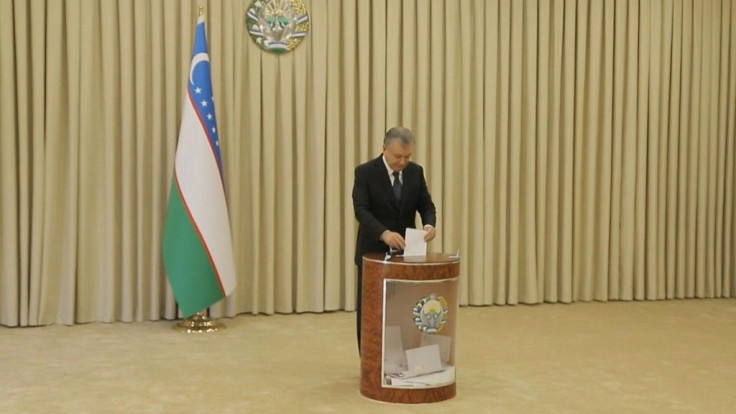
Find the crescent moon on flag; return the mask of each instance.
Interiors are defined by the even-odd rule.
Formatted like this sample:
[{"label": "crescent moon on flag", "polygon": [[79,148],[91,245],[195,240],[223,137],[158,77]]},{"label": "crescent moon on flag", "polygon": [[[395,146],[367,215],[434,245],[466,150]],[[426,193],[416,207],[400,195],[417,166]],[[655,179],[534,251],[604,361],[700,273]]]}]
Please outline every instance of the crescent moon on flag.
[{"label": "crescent moon on flag", "polygon": [[209,62],[209,58],[207,53],[197,53],[192,59],[190,69],[190,73],[189,80],[193,85],[193,75],[196,65],[204,61],[205,61]]}]

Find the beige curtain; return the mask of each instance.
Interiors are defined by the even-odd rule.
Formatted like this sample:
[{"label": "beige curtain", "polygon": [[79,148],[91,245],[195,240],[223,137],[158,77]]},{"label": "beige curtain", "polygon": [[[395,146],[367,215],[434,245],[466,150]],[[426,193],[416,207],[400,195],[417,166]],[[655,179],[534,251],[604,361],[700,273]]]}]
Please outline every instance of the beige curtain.
[{"label": "beige curtain", "polygon": [[734,195],[736,127],[736,0],[462,0],[305,0],[310,16],[310,34],[295,51],[278,57],[260,51],[243,27],[249,1],[76,0],[56,1],[0,0],[0,324],[11,326],[175,318],[177,310],[161,265],[160,240],[198,4],[204,4],[238,274],[237,292],[210,310],[216,316],[244,313],[313,312],[355,308],[355,267],[352,263],[356,226],[350,197],[354,166],[378,155],[383,131],[396,124],[412,128],[419,139],[414,159],[425,166],[429,185],[439,211],[439,234],[430,249],[462,254],[461,303],[471,305],[735,296],[736,290]]}]

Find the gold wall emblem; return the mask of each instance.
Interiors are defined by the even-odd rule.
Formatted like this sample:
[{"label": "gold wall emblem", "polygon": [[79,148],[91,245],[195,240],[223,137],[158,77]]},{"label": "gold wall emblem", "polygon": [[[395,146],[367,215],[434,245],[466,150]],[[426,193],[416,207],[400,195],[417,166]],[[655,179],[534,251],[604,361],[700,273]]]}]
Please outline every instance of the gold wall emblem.
[{"label": "gold wall emblem", "polygon": [[271,53],[281,54],[293,50],[302,40],[306,35],[309,29],[309,17],[304,4],[302,0],[254,0],[246,12],[246,26],[250,35],[260,48]]}]

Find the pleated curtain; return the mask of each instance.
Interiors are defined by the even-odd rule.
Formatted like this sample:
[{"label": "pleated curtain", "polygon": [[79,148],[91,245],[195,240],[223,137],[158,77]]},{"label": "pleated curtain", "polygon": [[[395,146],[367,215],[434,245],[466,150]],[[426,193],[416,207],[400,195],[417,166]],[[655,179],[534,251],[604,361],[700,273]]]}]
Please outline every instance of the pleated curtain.
[{"label": "pleated curtain", "polygon": [[11,326],[175,319],[178,311],[163,270],[160,245],[198,4],[204,6],[238,279],[235,293],[209,310],[213,316],[354,310],[357,272],[352,260],[357,228],[351,201],[354,166],[380,155],[383,132],[395,124],[410,127],[418,138],[413,159],[425,167],[427,182],[438,209],[438,236],[429,249],[462,256],[460,294],[462,305],[729,297],[736,296],[734,198],[736,118],[736,0],[306,0],[311,32],[293,52],[278,56],[261,51],[250,38],[244,24],[249,1],[109,0],[26,1],[0,0],[0,324]]}]

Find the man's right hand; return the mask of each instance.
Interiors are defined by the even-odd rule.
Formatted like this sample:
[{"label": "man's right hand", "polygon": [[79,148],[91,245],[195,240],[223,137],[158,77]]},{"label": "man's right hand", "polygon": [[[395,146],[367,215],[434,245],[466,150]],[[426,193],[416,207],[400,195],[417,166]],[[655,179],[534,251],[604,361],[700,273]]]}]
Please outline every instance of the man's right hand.
[{"label": "man's right hand", "polygon": [[391,247],[397,250],[403,250],[405,247],[405,241],[401,234],[387,230],[381,234],[380,239],[385,243]]}]

